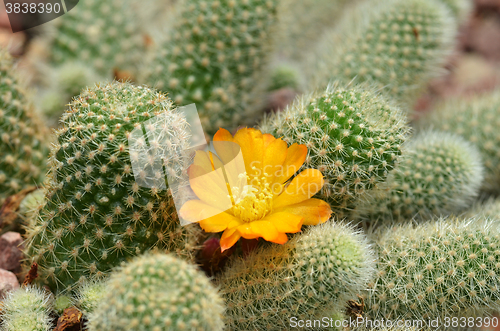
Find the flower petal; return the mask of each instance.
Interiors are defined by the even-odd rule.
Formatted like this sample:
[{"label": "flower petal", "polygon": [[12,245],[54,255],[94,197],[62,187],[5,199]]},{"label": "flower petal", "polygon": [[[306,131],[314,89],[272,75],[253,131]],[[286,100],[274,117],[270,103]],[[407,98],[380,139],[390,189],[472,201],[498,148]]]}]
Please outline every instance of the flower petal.
[{"label": "flower petal", "polygon": [[315,225],[320,224],[325,222],[331,217],[332,211],[330,205],[326,202],[322,200],[318,199],[312,198],[299,203],[275,209],[274,208],[274,213],[279,213],[284,212],[288,213],[302,216],[304,218],[303,225]]},{"label": "flower petal", "polygon": [[284,233],[279,233],[277,237],[273,240],[270,241],[279,244],[285,244],[288,240],[288,236]]},{"label": "flower petal", "polygon": [[295,174],[302,166],[306,159],[307,155],[307,148],[305,145],[301,145],[294,143],[289,147],[287,151],[286,158],[283,164],[283,172],[280,176],[276,177],[275,181],[279,183],[283,183]]},{"label": "flower petal", "polygon": [[195,193],[197,197],[206,203],[222,211],[232,208],[232,204],[222,169],[219,169],[206,173],[205,169],[193,163],[188,169],[189,180],[191,188]]},{"label": "flower petal", "polygon": [[262,164],[264,152],[264,142],[262,133],[258,130],[251,128],[243,128],[236,133],[234,137],[234,141],[240,146],[244,161],[247,173],[251,178],[258,177],[262,176]]},{"label": "flower petal", "polygon": [[239,232],[234,228],[232,229],[228,229],[223,233],[220,241],[221,251],[222,252],[230,248],[239,240],[241,236]]},{"label": "flower petal", "polygon": [[213,138],[213,141],[229,141],[233,142],[234,140],[233,136],[231,134],[228,130],[221,128],[219,128],[219,129],[216,133]]},{"label": "flower petal", "polygon": [[323,175],[318,169],[306,169],[296,176],[279,196],[274,199],[273,207],[278,208],[297,203],[299,203],[308,199],[318,192],[324,184]]},{"label": "flower petal", "polygon": [[253,233],[262,237],[266,240],[268,241],[272,241],[276,239],[279,235],[279,233],[275,226],[271,223],[272,222],[261,220],[263,221],[258,221],[250,222],[250,226]]},{"label": "flower petal", "polygon": [[201,220],[199,223],[203,230],[207,232],[220,232],[225,230],[230,227],[228,225],[236,219],[234,216],[224,212],[217,215]]},{"label": "flower petal", "polygon": [[286,212],[274,212],[266,217],[261,221],[268,221],[272,223],[278,232],[285,233],[295,233],[300,232],[302,225],[303,221],[303,217],[298,214],[293,214]]},{"label": "flower petal", "polygon": [[191,200],[184,203],[184,204],[179,211],[179,216],[189,222],[193,223],[219,214],[225,212],[218,209],[200,200]]},{"label": "flower petal", "polygon": [[275,178],[282,176],[283,172],[283,163],[285,162],[287,155],[287,150],[288,150],[286,142],[285,142],[280,139],[276,139],[270,142],[264,152],[263,161],[263,173],[267,174],[267,179],[269,184],[275,183]]}]

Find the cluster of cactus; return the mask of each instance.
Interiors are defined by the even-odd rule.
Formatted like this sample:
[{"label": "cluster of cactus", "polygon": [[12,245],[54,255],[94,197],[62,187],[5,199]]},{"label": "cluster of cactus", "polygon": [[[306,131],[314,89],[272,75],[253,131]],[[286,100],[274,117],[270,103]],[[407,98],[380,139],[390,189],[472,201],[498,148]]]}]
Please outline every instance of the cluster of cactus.
[{"label": "cluster of cactus", "polygon": [[40,210],[33,225],[27,229],[27,255],[31,262],[37,262],[40,267],[40,279],[52,289],[59,292],[73,289],[74,285],[90,277],[99,277],[122,261],[154,248],[175,252],[191,260],[196,241],[197,225],[180,226],[170,192],[158,186],[142,187],[135,177],[131,161],[139,155],[131,155],[128,139],[134,129],[156,116],[166,117],[162,129],[173,136],[169,141],[172,149],[171,154],[179,156],[179,162],[183,162],[182,151],[188,147],[185,141],[187,122],[166,96],[148,88],[116,82],[86,90],[72,102],[62,119],[63,126],[57,132],[57,143],[51,153],[50,179],[47,184],[44,205]]},{"label": "cluster of cactus", "polygon": [[[145,48],[140,22],[134,19],[135,12],[123,8],[131,8],[134,0],[112,0],[108,1],[87,0],[78,4],[78,6],[59,18],[44,25],[46,30],[42,38],[47,39],[39,42],[44,44],[47,50],[50,63],[56,66],[75,61],[86,64],[98,74],[105,78],[113,78],[113,71],[128,71],[132,75],[136,74],[142,55],[141,48]],[[83,84],[80,88],[87,86]]]},{"label": "cluster of cactus", "polygon": [[46,134],[48,130],[44,125],[33,107],[30,103],[19,77],[15,71],[13,59],[5,50],[0,50],[0,179],[0,207],[6,198],[28,187],[40,184],[45,174],[46,164],[46,157],[48,153],[48,145]]},{"label": "cluster of cactus", "polygon": [[333,79],[341,80],[347,83],[352,80],[369,83],[380,89],[386,89],[388,94],[401,102],[411,103],[430,79],[438,74],[454,44],[456,21],[448,7],[439,1],[429,0],[377,0],[364,2],[348,12],[338,24],[338,28],[326,33],[318,44],[317,55],[311,54],[310,58],[314,61],[309,67],[310,84],[319,87],[325,86]]},{"label": "cluster of cactus", "polygon": [[358,205],[357,210],[361,217],[372,221],[377,220],[395,220],[399,221],[416,217],[427,219],[435,215],[447,215],[453,213],[458,214],[462,210],[468,207],[477,196],[483,177],[483,167],[479,151],[472,145],[459,136],[436,131],[425,131],[412,138],[405,148],[396,168],[390,173],[386,181],[372,191],[369,198]]},{"label": "cluster of cactus", "polygon": [[340,217],[350,209],[354,200],[362,195],[376,184],[384,181],[390,171],[394,168],[396,160],[401,153],[401,146],[407,136],[409,129],[404,112],[385,98],[370,90],[357,86],[344,88],[334,83],[328,87],[325,92],[303,97],[297,100],[285,110],[267,118],[261,125],[261,130],[282,138],[289,144],[304,144],[308,149],[308,156],[303,167],[319,169],[325,177],[325,184],[318,196],[327,201]]},{"label": "cluster of cactus", "polygon": [[[180,0],[176,1],[84,0],[74,9],[49,24],[43,39],[48,58],[45,92],[40,94],[40,106],[55,115],[69,102],[56,132],[49,160],[45,132],[12,71],[12,59],[0,51],[0,205],[6,197],[43,181],[45,163],[50,168],[43,187],[24,198],[19,211],[24,216],[26,265],[38,264],[37,285],[46,285],[44,291],[31,285],[9,292],[0,305],[1,331],[49,331],[55,327],[54,318],[73,306],[84,315],[83,331],[224,330],[285,330],[293,328],[293,321],[331,318],[331,322],[347,319],[354,301],[363,299],[362,313],[368,320],[437,319],[460,316],[483,316],[500,309],[500,235],[498,202],[492,200],[458,215],[476,199],[480,189],[498,193],[500,185],[500,156],[495,124],[499,124],[500,94],[496,92],[467,100],[449,101],[419,124],[442,131],[424,131],[409,139],[408,107],[432,76],[439,74],[453,45],[457,25],[470,11],[466,0],[367,0],[344,10],[350,3],[344,0]],[[220,127],[231,129],[259,120],[267,92],[287,87],[305,93],[280,112],[267,116],[259,128],[288,143],[306,145],[308,152],[301,170],[312,167],[322,172],[325,184],[316,196],[328,202],[335,214],[330,221],[291,235],[283,245],[246,239],[224,254],[227,259],[209,280],[195,264],[203,234],[197,224],[181,226],[176,210],[175,185],[166,182],[167,174],[179,179],[190,171],[190,122],[176,105],[196,104],[204,130],[211,134]],[[133,77],[151,87],[109,81],[117,77]],[[403,326],[369,328],[382,331],[428,330]],[[358,217],[373,227],[366,231],[347,222]],[[269,61],[289,57],[269,70]],[[259,152],[256,146],[240,146],[245,151]],[[164,23],[165,32],[153,32]],[[365,325],[352,330],[365,331]]]},{"label": "cluster of cactus", "polygon": [[263,247],[243,259],[234,261],[218,279],[218,283],[227,306],[226,323],[230,330],[283,330],[290,327],[290,317],[295,317],[299,320],[328,316],[339,310],[347,300],[354,298],[367,285],[374,269],[374,257],[365,236],[350,226],[340,223],[328,222],[324,224],[309,228],[307,232],[296,237],[284,245],[280,246]]},{"label": "cluster of cactus", "polygon": [[137,330],[145,331],[178,330],[217,331],[223,330],[223,302],[216,290],[207,277],[194,266],[171,255],[163,254],[145,254],[133,260],[114,272],[106,284],[106,293],[89,316],[88,331],[114,331]]},{"label": "cluster of cactus", "polygon": [[431,319],[440,318],[442,324],[445,317],[462,316],[479,316],[500,308],[500,280],[498,276],[500,245],[499,225],[497,221],[484,218],[464,218],[450,217],[414,226],[410,224],[383,227],[372,234],[376,244],[376,250],[379,256],[377,275],[370,283],[365,294],[365,313],[372,319]]},{"label": "cluster of cactus", "polygon": [[178,12],[173,18],[167,38],[155,51],[154,57],[146,66],[143,82],[169,93],[170,97],[179,105],[196,103],[203,127],[208,133],[213,133],[220,127],[235,128],[247,121],[255,120],[264,99],[261,93],[267,88],[264,71],[271,53],[270,47],[271,33],[275,25],[277,0],[225,0],[209,1],[185,0],[176,5]]},{"label": "cluster of cactus", "polygon": [[29,286],[19,288],[8,293],[1,303],[0,317],[1,315],[0,330],[5,331],[49,331],[53,330],[51,313],[53,308],[53,299],[50,293],[36,287]]},{"label": "cluster of cactus", "polygon": [[278,10],[280,22],[279,29],[276,34],[276,48],[280,55],[300,62],[308,52],[303,51],[312,47],[324,31],[334,26],[337,22],[343,11],[344,7],[354,1],[338,0],[282,0],[279,4]]},{"label": "cluster of cactus", "polygon": [[430,112],[428,116],[423,117],[420,121],[419,126],[424,128],[431,126],[439,130],[451,132],[460,135],[478,147],[481,153],[486,171],[482,189],[494,193],[499,191],[500,183],[500,134],[497,128],[500,123],[500,89],[492,92],[485,94],[467,98],[449,99],[437,105],[435,111]]}]

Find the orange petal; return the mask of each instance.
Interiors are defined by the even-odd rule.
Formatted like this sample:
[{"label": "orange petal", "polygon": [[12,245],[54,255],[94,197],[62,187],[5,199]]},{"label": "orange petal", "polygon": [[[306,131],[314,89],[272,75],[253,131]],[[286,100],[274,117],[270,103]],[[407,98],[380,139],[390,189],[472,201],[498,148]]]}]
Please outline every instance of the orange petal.
[{"label": "orange petal", "polygon": [[303,221],[303,217],[298,214],[293,214],[286,212],[274,212],[265,217],[262,221],[268,221],[272,223],[279,233],[293,233],[300,232],[302,225]]},{"label": "orange petal", "polygon": [[312,198],[296,204],[290,205],[280,208],[274,209],[274,213],[279,213],[284,212],[292,214],[299,215],[303,217],[303,225],[315,225],[320,224],[325,222],[331,217],[332,211],[330,205],[326,202],[322,200]]},{"label": "orange petal", "polygon": [[273,240],[270,241],[279,244],[284,244],[288,241],[288,237],[287,237],[286,233],[279,233],[279,235]]},{"label": "orange petal", "polygon": [[261,220],[263,221],[258,221],[250,222],[250,226],[252,231],[255,235],[259,235],[268,241],[272,241],[276,239],[278,237],[279,233],[275,226],[270,222],[269,221],[265,221]]},{"label": "orange petal", "polygon": [[270,134],[263,134],[264,146],[264,148],[268,148],[266,147],[275,140],[277,139],[272,135]]},{"label": "orange petal", "polygon": [[207,232],[220,232],[225,230],[229,228],[229,224],[235,220],[234,216],[224,212],[219,214],[218,214],[208,218],[204,219],[199,222],[200,226]]},{"label": "orange petal", "polygon": [[324,184],[323,175],[318,169],[306,169],[296,176],[279,196],[275,198],[273,204],[274,208],[278,208],[302,202],[310,198],[320,190]]},{"label": "orange petal", "polygon": [[230,132],[228,130],[221,128],[219,128],[219,129],[216,133],[213,138],[213,141],[234,141],[234,139]]},{"label": "orange petal", "polygon": [[222,169],[218,169],[207,174],[204,168],[194,164],[188,168],[189,181],[192,189],[200,200],[201,199],[206,203],[222,211],[232,208],[232,204]]},{"label": "orange petal", "polygon": [[295,143],[289,147],[287,151],[286,158],[283,164],[283,173],[279,176],[276,177],[275,181],[279,183],[283,183],[295,174],[301,167],[305,161],[307,154],[307,147],[304,145],[299,145]]},{"label": "orange petal", "polygon": [[241,236],[238,231],[235,230],[237,229],[229,229],[223,232],[220,242],[221,249],[221,253],[230,248],[239,240]]},{"label": "orange petal", "polygon": [[198,222],[202,220],[224,212],[216,208],[207,204],[200,200],[191,200],[184,203],[184,204],[179,211],[179,215],[184,219],[190,222]]},{"label": "orange petal", "polygon": [[286,142],[285,142],[280,139],[275,139],[268,144],[267,148],[265,148],[263,160],[263,173],[267,173],[267,179],[270,184],[275,182],[275,178],[282,176],[283,172],[283,166],[282,166],[286,159],[288,150]]},{"label": "orange petal", "polygon": [[234,137],[234,141],[240,146],[244,161],[246,170],[248,175],[253,178],[262,176],[262,164],[264,152],[264,142],[262,133],[258,130],[250,128],[243,128],[236,133]]}]

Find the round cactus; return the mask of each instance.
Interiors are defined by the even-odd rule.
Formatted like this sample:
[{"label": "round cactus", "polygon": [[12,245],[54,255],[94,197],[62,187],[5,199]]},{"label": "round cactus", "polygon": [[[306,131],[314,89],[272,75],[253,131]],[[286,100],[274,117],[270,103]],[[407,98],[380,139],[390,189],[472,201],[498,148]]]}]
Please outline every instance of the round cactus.
[{"label": "round cactus", "polygon": [[483,218],[462,219],[454,218],[441,218],[436,221],[415,226],[405,225],[382,227],[372,235],[376,240],[376,250],[379,254],[378,273],[374,280],[369,284],[365,302],[365,312],[371,319],[431,319],[440,318],[440,326],[444,322],[444,318],[454,316],[481,316],[491,310],[500,308],[500,280],[497,273],[499,267],[500,241],[498,222]]},{"label": "round cactus", "polygon": [[493,92],[472,97],[467,99],[461,98],[451,98],[436,106],[435,110],[429,113],[429,115],[422,118],[419,123],[419,127],[432,127],[439,130],[451,132],[463,136],[464,138],[477,146],[481,153],[486,171],[482,189],[491,193],[498,193],[500,189],[500,134],[496,127],[500,124],[500,89]]},{"label": "round cactus", "polygon": [[111,0],[107,1],[91,0],[86,0],[64,15],[44,25],[47,29],[38,42],[45,47],[49,55],[49,62],[56,66],[75,61],[84,63],[98,74],[105,78],[110,79],[114,78],[114,71],[128,71],[132,74],[136,74],[137,66],[141,59],[141,49],[145,48],[140,22],[136,19],[135,12],[130,9],[134,0]]},{"label": "round cactus", "polygon": [[0,330],[5,331],[48,331],[53,330],[52,321],[50,314],[52,310],[52,297],[46,292],[35,287],[28,286],[19,288],[13,291],[8,292],[6,298],[2,301],[1,312],[2,319],[0,325]]},{"label": "round cactus", "polygon": [[470,14],[473,7],[473,2],[472,2],[468,0],[440,0],[445,4],[446,4],[457,18],[460,21],[464,21]]},{"label": "round cactus", "polygon": [[224,310],[223,303],[216,290],[205,275],[194,266],[170,255],[160,254],[148,254],[137,258],[123,266],[112,274],[107,285],[108,293],[94,312],[89,316],[88,331],[121,331],[130,330],[145,331],[180,330],[218,331],[223,329],[222,316]]},{"label": "round cactus", "polygon": [[364,236],[349,226],[338,223],[328,222],[318,226],[310,227],[306,233],[296,236],[286,244],[260,248],[244,259],[234,261],[220,277],[218,281],[227,306],[226,323],[230,330],[285,330],[290,328],[291,317],[296,317],[298,321],[315,317],[330,316],[341,309],[354,294],[364,289],[373,274],[374,258]]},{"label": "round cactus", "polygon": [[264,69],[270,54],[271,32],[276,20],[276,0],[223,0],[211,1],[185,0],[176,5],[178,12],[172,21],[167,39],[157,47],[155,57],[144,69],[145,73],[144,82],[168,92],[178,105],[196,104],[204,129],[211,134],[220,127],[235,128],[247,121],[253,121],[258,115],[258,111],[264,98],[260,95],[266,88]]},{"label": "round cactus", "polygon": [[435,131],[425,131],[414,137],[406,146],[396,168],[390,173],[386,181],[373,191],[367,201],[363,201],[357,208],[364,218],[371,220],[402,220],[417,217],[424,219],[436,216],[444,216],[452,213],[456,214],[468,206],[478,194],[483,178],[483,167],[480,154],[476,147],[457,135]]},{"label": "round cactus", "polygon": [[[167,144],[171,155],[179,157],[170,161],[181,164],[188,161],[181,157],[187,146],[187,123],[183,115],[172,106],[172,102],[164,95],[151,89],[115,82],[86,90],[71,103],[61,122],[62,126],[57,132],[57,143],[51,152],[51,168],[44,205],[38,213],[36,221],[27,230],[27,256],[40,265],[40,279],[56,292],[70,290],[78,282],[94,276],[101,276],[122,261],[153,248],[175,252],[187,258],[192,258],[198,225],[180,226],[170,191],[157,185],[146,187],[142,181],[143,168],[133,169],[132,161],[140,157],[137,151],[130,152],[128,139],[135,128],[143,128],[151,118],[162,118],[162,132],[168,133]],[[139,177],[133,175],[137,169]]]},{"label": "round cactus", "polygon": [[409,130],[406,117],[400,109],[370,90],[364,90],[356,86],[344,89],[335,84],[327,88],[324,93],[303,97],[297,100],[285,110],[267,118],[261,126],[262,131],[281,137],[289,144],[295,143],[307,145],[309,154],[303,167],[317,169],[322,172],[326,180],[319,196],[328,202],[339,217],[350,208],[353,201],[376,184],[385,180],[389,171],[393,169],[403,143]]},{"label": "round cactus", "polygon": [[324,87],[334,78],[348,83],[353,79],[358,82],[369,82],[380,89],[384,89],[400,102],[412,102],[429,80],[441,72],[440,68],[445,64],[448,53],[452,51],[456,32],[456,21],[447,6],[437,0],[377,0],[363,3],[349,11],[338,24],[338,28],[326,33],[318,43],[317,55],[311,57],[310,83],[319,87]]},{"label": "round cactus", "polygon": [[88,281],[78,287],[76,294],[75,304],[82,312],[87,317],[94,312],[101,302],[105,299],[109,292],[109,288],[106,282],[101,280],[95,281]]},{"label": "round cactus", "polygon": [[43,181],[46,165],[46,157],[49,150],[46,136],[48,129],[43,125],[29,102],[16,74],[12,58],[4,49],[0,54],[0,183],[0,207],[8,196],[15,194],[25,188],[39,184]]}]

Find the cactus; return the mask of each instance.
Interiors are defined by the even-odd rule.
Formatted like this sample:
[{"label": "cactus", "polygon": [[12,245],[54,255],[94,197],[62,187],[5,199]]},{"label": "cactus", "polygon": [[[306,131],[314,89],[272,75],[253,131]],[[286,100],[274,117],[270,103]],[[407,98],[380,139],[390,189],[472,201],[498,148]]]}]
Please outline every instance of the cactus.
[{"label": "cactus", "polygon": [[64,312],[64,310],[74,305],[74,301],[72,297],[67,295],[57,295],[54,301],[54,308],[55,312],[59,315],[62,315]]},{"label": "cactus", "polygon": [[158,186],[142,187],[142,182],[136,181],[131,161],[139,156],[135,151],[131,154],[127,140],[134,128],[141,128],[151,117],[162,118],[162,132],[168,133],[169,152],[180,159],[171,159],[181,164],[185,161],[180,157],[187,146],[187,122],[166,96],[151,89],[115,82],[86,90],[72,102],[61,120],[62,128],[57,131],[57,142],[51,153],[50,180],[47,184],[44,205],[39,212],[35,224],[27,229],[27,255],[32,262],[37,261],[40,267],[40,279],[58,293],[72,289],[76,283],[90,277],[99,277],[121,262],[152,248],[176,252],[188,259],[192,258],[198,227],[194,224],[184,227],[180,226],[170,192]]},{"label": "cactus", "polygon": [[333,79],[341,80],[347,83],[354,79],[358,82],[369,82],[378,88],[382,89],[402,103],[412,103],[431,78],[439,74],[448,54],[452,51],[455,37],[456,21],[449,10],[443,3],[432,0],[376,0],[363,3],[349,11],[338,24],[338,28],[326,33],[319,42],[315,54],[310,56],[312,60],[309,81],[312,86],[324,87]]},{"label": "cactus", "polygon": [[46,73],[48,87],[42,88],[37,99],[40,99],[41,109],[47,117],[53,121],[58,119],[63,112],[67,104],[70,103],[72,98],[78,95],[86,86],[90,86],[97,82],[106,80],[102,76],[93,71],[89,66],[82,62],[74,61],[69,61],[58,67],[50,68]]},{"label": "cactus", "polygon": [[457,19],[461,22],[466,20],[470,14],[473,8],[473,2],[472,2],[468,0],[441,0],[442,2],[448,6]]},{"label": "cactus", "polygon": [[88,281],[83,284],[78,288],[75,301],[76,305],[85,316],[90,316],[109,293],[107,283],[103,281]]},{"label": "cactus", "polygon": [[313,46],[323,31],[334,26],[338,21],[346,5],[356,1],[336,0],[281,0],[279,6],[279,16],[280,20],[279,29],[277,36],[277,51],[281,54],[289,58],[299,61],[303,59],[307,49]]},{"label": "cactus", "polygon": [[138,330],[145,331],[168,330],[189,330],[218,331],[223,329],[222,316],[224,308],[223,303],[216,290],[205,275],[194,266],[170,255],[162,254],[148,254],[136,258],[113,273],[108,283],[108,293],[94,312],[89,316],[88,331],[111,331]]},{"label": "cactus", "polygon": [[270,82],[268,90],[271,91],[277,90],[283,88],[290,88],[295,90],[299,90],[301,85],[300,78],[300,74],[299,70],[292,65],[286,64],[281,63],[281,64],[274,66],[271,73]]},{"label": "cactus", "polygon": [[285,330],[290,328],[291,316],[301,320],[332,315],[344,306],[347,300],[352,298],[353,294],[363,290],[371,277],[374,264],[374,257],[365,237],[350,226],[330,221],[318,226],[309,227],[306,233],[296,236],[286,244],[260,248],[244,259],[234,261],[217,280],[227,305],[226,322],[229,330]]},{"label": "cactus", "polygon": [[389,171],[393,169],[397,158],[401,153],[400,148],[409,130],[405,114],[390,102],[370,90],[365,90],[357,86],[342,88],[337,84],[333,84],[322,94],[317,93],[297,100],[284,111],[267,118],[261,125],[261,131],[280,137],[289,144],[295,143],[307,145],[309,154],[303,167],[319,169],[325,177],[325,184],[319,194],[320,198],[326,200],[339,217],[348,212],[354,200],[376,184],[385,180]]},{"label": "cactus", "polygon": [[358,205],[358,211],[368,220],[395,220],[399,221],[416,217],[423,219],[447,215],[453,213],[457,214],[469,205],[478,194],[483,178],[483,167],[480,154],[476,147],[459,136],[449,133],[434,131],[424,131],[413,138],[403,151],[403,155],[395,169],[390,173],[387,180],[374,190],[369,198]]},{"label": "cactus", "polygon": [[53,329],[52,320],[50,314],[52,310],[52,299],[50,295],[39,288],[29,286],[22,287],[8,293],[6,297],[2,302],[1,311],[2,319],[0,325],[0,331],[49,331]]},{"label": "cactus", "polygon": [[32,106],[29,102],[26,94],[15,71],[13,60],[5,50],[0,50],[0,57],[0,184],[0,207],[8,196],[15,194],[25,188],[42,183],[46,165],[45,159],[48,152],[48,143],[45,136],[48,130],[43,124]]},{"label": "cactus", "polygon": [[481,218],[473,218],[469,219],[450,217],[415,226],[410,224],[394,226],[385,226],[375,231],[372,236],[376,241],[376,250],[379,254],[378,273],[374,280],[369,284],[365,302],[365,312],[371,319],[433,319],[440,318],[440,327],[447,317],[460,316],[481,316],[500,306],[500,280],[498,276],[500,246],[499,225],[497,221]]},{"label": "cactus", "polygon": [[473,206],[466,212],[466,216],[471,217],[484,217],[492,219],[496,219],[500,220],[500,200],[496,198],[490,198],[483,202],[478,202]]},{"label": "cactus", "polygon": [[480,151],[486,170],[482,189],[490,193],[498,193],[500,185],[500,136],[497,126],[500,125],[500,90],[467,98],[453,98],[442,102],[436,106],[434,111],[431,112],[426,116],[420,119],[419,125],[421,128],[432,127],[439,130],[451,132],[462,136],[467,140],[475,144]]},{"label": "cactus", "polygon": [[254,120],[264,99],[260,94],[266,87],[264,70],[270,54],[270,36],[276,20],[276,0],[222,0],[210,1],[186,0],[175,5],[179,11],[173,19],[168,38],[157,48],[155,56],[145,68],[144,82],[167,92],[178,105],[196,103],[204,129],[213,134],[218,128],[223,126],[230,129]]},{"label": "cactus", "polygon": [[[130,9],[134,0],[111,0],[107,1],[93,0],[86,0],[64,15],[44,25],[47,29],[37,42],[45,47],[49,62],[57,67],[62,64],[74,62],[83,63],[105,79],[112,79],[115,71],[127,71],[133,75],[137,73],[137,65],[141,58],[141,49],[145,47],[141,29],[141,23],[136,19],[135,12]],[[78,87],[79,90],[86,85]]]}]

